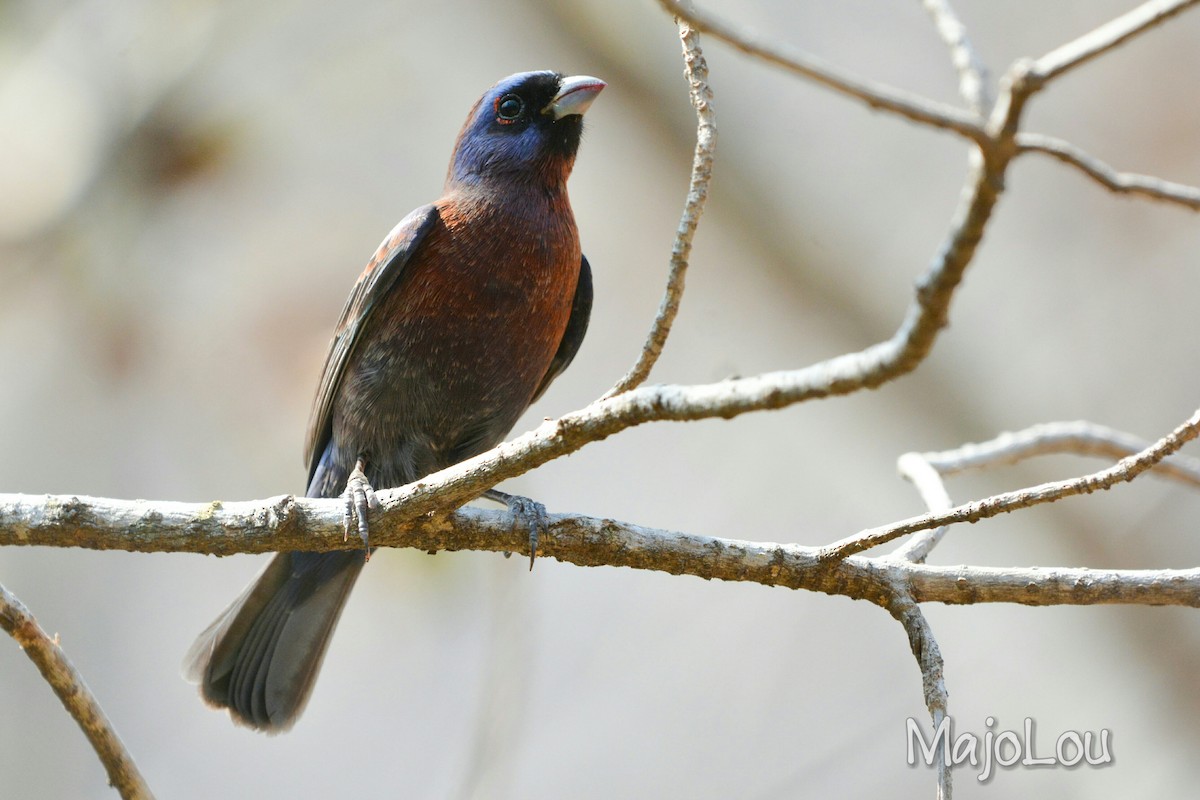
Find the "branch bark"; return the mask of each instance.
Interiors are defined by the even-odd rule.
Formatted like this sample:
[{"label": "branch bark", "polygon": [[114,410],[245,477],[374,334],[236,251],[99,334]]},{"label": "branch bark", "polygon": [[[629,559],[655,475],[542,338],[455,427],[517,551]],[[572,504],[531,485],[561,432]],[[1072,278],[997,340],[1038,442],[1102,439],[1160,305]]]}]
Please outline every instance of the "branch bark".
[{"label": "branch bark", "polygon": [[1120,172],[1069,142],[1054,137],[1031,133],[1020,133],[1017,137],[1017,143],[1022,152],[1042,153],[1077,169],[1114,193],[1144,197],[1162,202],[1176,204],[1193,211],[1200,211],[1200,188],[1139,174]]},{"label": "branch bark", "polygon": [[1054,79],[1123,44],[1130,39],[1159,25],[1200,2],[1200,0],[1149,0],[1120,16],[1084,35],[1048,53],[1035,63],[1031,74],[1041,83]]},{"label": "branch bark", "polygon": [[932,18],[937,32],[949,49],[952,62],[959,76],[959,93],[976,114],[982,116],[992,104],[987,87],[987,70],[971,43],[964,26],[948,0],[922,0],[923,5]]},{"label": "branch bark", "polygon": [[645,381],[660,356],[680,306],[693,239],[708,196],[717,138],[712,91],[707,81],[708,69],[700,46],[699,33],[685,24],[680,24],[680,33],[691,102],[697,116],[697,129],[690,186],[672,250],[667,284],[655,319],[639,357],[631,369],[604,396],[610,397],[637,387]]},{"label": "branch bark", "polygon": [[840,558],[869,549],[907,534],[953,523],[972,522],[1076,495],[1107,489],[1119,483],[1130,481],[1154,466],[1200,434],[1200,408],[1191,417],[1154,445],[1136,454],[1122,459],[1112,467],[1074,479],[1047,483],[1038,486],[1000,494],[945,510],[934,512],[864,532],[822,548],[821,558],[825,560]]},{"label": "branch bark", "polygon": [[7,631],[35,665],[89,741],[107,772],[110,783],[125,800],[153,800],[153,795],[127,750],[88,687],[61,649],[56,637],[49,637],[26,607],[4,587],[0,585],[0,629]]},{"label": "branch bark", "polygon": [[951,131],[982,144],[986,138],[979,116],[958,108],[876,82],[864,80],[818,58],[789,46],[771,41],[751,31],[738,28],[681,0],[657,0],[666,11],[695,29],[719,39],[749,55],[792,72],[841,94],[860,100],[873,109],[884,110],[939,129]]},{"label": "branch bark", "polygon": [[[939,567],[902,561],[891,557],[826,559],[825,548],[721,538],[645,527],[617,520],[551,513],[538,545],[540,554],[584,567],[609,566],[637,568],[728,581],[743,581],[863,599],[886,608],[899,591],[909,591],[915,601],[958,604],[1002,602],[1036,605],[1138,604],[1200,606],[1200,570],[1107,570],[1048,568]],[[221,555],[296,550],[321,551],[361,548],[361,542],[344,540],[341,501],[283,496],[260,502],[190,503],[113,500],[72,496],[0,495],[0,545],[70,546],[143,552],[189,552]],[[412,519],[391,501],[372,514],[372,546],[411,547],[427,551],[474,550],[528,554],[528,532],[506,512],[469,508]]]},{"label": "branch bark", "polygon": [[[922,672],[923,695],[930,714],[933,730],[937,731],[948,713],[948,693],[944,678],[944,662],[931,628],[919,605],[905,592],[895,597],[889,609],[894,618],[902,624],[908,636],[911,650]],[[944,748],[936,748],[937,800],[952,800],[952,774],[946,761]]]}]

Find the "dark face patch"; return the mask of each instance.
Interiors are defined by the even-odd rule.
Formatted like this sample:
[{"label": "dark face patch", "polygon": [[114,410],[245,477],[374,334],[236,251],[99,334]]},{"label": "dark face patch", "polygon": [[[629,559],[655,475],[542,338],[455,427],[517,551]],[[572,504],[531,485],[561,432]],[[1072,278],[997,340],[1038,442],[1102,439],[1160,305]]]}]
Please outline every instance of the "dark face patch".
[{"label": "dark face patch", "polygon": [[561,89],[563,76],[553,72],[533,72],[514,76],[493,87],[480,101],[460,135],[450,178],[469,181],[492,175],[519,173],[566,175],[579,147],[582,130],[582,116],[572,115],[557,120],[546,110]]}]

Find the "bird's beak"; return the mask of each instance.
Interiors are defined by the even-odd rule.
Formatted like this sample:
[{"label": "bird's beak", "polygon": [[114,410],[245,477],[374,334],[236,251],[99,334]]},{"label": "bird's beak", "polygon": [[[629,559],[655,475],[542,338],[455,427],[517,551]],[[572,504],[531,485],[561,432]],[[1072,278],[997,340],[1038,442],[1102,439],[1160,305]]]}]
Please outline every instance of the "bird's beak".
[{"label": "bird's beak", "polygon": [[560,90],[550,103],[543,109],[543,113],[552,115],[556,121],[568,116],[584,114],[597,96],[607,85],[603,80],[589,76],[572,76],[563,79]]}]

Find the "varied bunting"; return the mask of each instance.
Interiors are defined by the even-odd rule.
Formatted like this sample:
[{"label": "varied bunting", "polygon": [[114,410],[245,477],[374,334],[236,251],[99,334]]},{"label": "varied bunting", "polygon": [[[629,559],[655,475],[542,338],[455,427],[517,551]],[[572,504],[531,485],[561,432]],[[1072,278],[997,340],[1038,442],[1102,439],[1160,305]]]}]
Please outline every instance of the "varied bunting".
[{"label": "varied bunting", "polygon": [[[586,332],[592,303],[591,271],[580,244],[566,188],[582,133],[582,115],[606,84],[596,78],[543,71],[512,75],[489,89],[475,105],[457,139],[442,198],[407,215],[385,239],[353,287],[332,340],[314,404],[307,440],[308,497],[347,497],[347,527],[355,515],[365,539],[365,512],[373,489],[400,486],[494,447],[573,359]],[[196,640],[184,664],[208,704],[229,709],[234,721],[269,733],[289,729],[304,708],[346,599],[370,551],[343,551],[324,553],[278,553],[246,591]]]}]

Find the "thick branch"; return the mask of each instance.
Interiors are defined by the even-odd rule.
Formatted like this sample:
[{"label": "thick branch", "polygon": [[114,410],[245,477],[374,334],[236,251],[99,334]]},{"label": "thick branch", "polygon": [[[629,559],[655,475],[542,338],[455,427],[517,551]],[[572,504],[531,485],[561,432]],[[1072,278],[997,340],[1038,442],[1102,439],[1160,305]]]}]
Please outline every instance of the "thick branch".
[{"label": "thick branch", "polygon": [[[150,800],[153,795],[127,750],[83,680],[62,651],[56,639],[48,636],[23,604],[0,585],[0,628],[9,633],[34,664],[80,727],[97,754],[107,773],[110,783],[125,800]],[[6,722],[11,726],[15,722],[10,718]]]},{"label": "thick branch", "polygon": [[[839,561],[823,560],[823,548],[746,541],[649,528],[609,519],[550,514],[548,527],[539,540],[540,554],[580,566],[616,566],[806,590],[866,600],[887,607],[898,590],[910,591],[917,602],[967,603],[1002,602],[1038,605],[1142,604],[1200,606],[1200,570],[1105,570],[1042,568],[940,567],[883,558],[852,557]],[[265,501],[209,504],[115,500],[65,496],[0,495],[0,545],[72,546],[145,552],[260,553],[281,550],[323,551],[361,547],[359,541],[344,541],[340,500],[280,497]],[[466,507],[447,515],[426,515],[413,521],[394,505],[372,513],[372,545],[410,547],[427,551],[474,550],[528,554],[528,532],[505,512]]]}]

